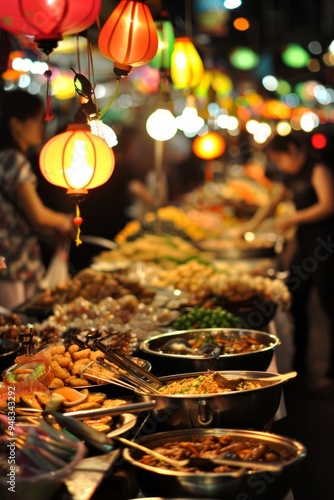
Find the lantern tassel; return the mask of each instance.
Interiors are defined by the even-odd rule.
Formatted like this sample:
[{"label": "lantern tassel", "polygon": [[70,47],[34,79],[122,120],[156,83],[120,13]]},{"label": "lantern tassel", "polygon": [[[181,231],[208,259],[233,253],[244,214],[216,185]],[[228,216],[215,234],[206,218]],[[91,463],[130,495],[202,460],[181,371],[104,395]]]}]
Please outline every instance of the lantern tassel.
[{"label": "lantern tassel", "polygon": [[47,82],[46,89],[46,104],[45,121],[51,121],[54,117],[53,113],[51,95],[51,86],[50,82],[52,73],[50,69],[47,69],[44,74],[46,78]]},{"label": "lantern tassel", "polygon": [[80,237],[81,231],[80,227],[82,223],[83,220],[80,214],[80,211],[78,203],[76,203],[76,214],[74,218],[73,217],[73,222],[77,227],[76,236],[75,240],[76,246],[79,246],[82,242],[81,238]]}]

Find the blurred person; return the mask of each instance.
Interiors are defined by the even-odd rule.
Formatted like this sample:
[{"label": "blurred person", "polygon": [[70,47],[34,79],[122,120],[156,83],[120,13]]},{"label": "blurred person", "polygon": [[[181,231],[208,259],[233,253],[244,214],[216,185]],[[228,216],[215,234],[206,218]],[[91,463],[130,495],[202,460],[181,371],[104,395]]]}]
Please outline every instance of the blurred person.
[{"label": "blurred person", "polygon": [[45,205],[38,194],[36,188],[37,180],[27,156],[29,148],[41,146],[44,134],[44,110],[43,101],[37,96],[22,90],[15,90],[2,93],[0,112],[0,202],[1,206],[0,217],[0,230],[4,235],[0,240],[0,255],[4,257],[6,262],[6,269],[0,269],[0,304],[4,307],[11,309],[24,302],[35,294],[45,272],[38,239],[39,236],[51,239],[55,242],[71,237],[74,233],[72,216],[52,210]]},{"label": "blurred person", "polygon": [[157,179],[157,174],[154,170],[150,170],[147,174],[144,180],[136,179],[131,180],[128,185],[128,190],[133,199],[131,207],[129,207],[128,212],[132,219],[135,219],[139,221],[143,221],[146,214],[155,210],[167,204],[168,198],[168,183],[166,173],[162,172],[159,179]]},{"label": "blurred person", "polygon": [[328,318],[331,342],[328,369],[324,377],[313,384],[313,389],[322,392],[334,392],[334,318],[333,293],[330,285],[334,279],[334,177],[332,168],[320,160],[302,135],[292,134],[282,137],[277,135],[270,141],[265,150],[269,161],[277,167],[283,176],[270,205],[262,208],[246,223],[239,227],[240,234],[246,231],[253,231],[267,217],[273,214],[279,202],[286,197],[288,192],[292,193],[293,200],[296,210],[288,215],[274,218],[275,228],[281,233],[292,227],[296,227],[296,247],[291,266],[288,284],[292,294],[292,313],[294,325],[294,367],[300,375],[307,375],[307,353],[309,336],[308,303],[312,287],[316,285],[322,308]]}]

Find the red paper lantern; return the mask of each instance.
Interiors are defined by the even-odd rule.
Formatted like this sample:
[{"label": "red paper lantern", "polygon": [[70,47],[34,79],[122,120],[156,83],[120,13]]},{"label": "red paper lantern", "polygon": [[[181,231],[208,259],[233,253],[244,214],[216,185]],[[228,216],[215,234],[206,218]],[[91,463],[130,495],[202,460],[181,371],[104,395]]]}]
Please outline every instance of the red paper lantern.
[{"label": "red paper lantern", "polygon": [[118,77],[127,76],[133,67],[141,66],[150,62],[156,54],[158,47],[158,38],[155,24],[149,9],[143,0],[136,1],[130,0],[122,0],[111,14],[101,30],[98,39],[98,45],[99,49],[104,56],[114,62],[114,72]]},{"label": "red paper lantern", "polygon": [[99,13],[101,5],[101,0],[54,0],[51,2],[47,0],[11,0],[6,2],[2,1],[0,5],[0,26],[9,32],[19,35],[21,34],[33,36],[38,45],[44,52],[49,53],[57,46],[57,42],[62,39],[62,35],[76,34],[88,28],[95,20]]}]

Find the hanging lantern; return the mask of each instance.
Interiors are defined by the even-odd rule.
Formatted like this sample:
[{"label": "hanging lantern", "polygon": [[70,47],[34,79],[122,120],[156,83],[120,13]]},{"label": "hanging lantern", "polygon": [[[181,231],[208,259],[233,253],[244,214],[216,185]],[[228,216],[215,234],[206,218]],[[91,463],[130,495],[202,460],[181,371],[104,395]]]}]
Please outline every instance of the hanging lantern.
[{"label": "hanging lantern", "polygon": [[67,189],[67,193],[72,200],[76,205],[76,216],[73,221],[78,226],[76,241],[77,246],[81,243],[80,236],[80,226],[82,222],[79,209],[78,204],[85,199],[89,189],[95,188],[105,183],[113,173],[115,161],[114,153],[102,138],[96,136],[91,133],[89,125],[75,123],[69,125],[65,132],[55,136],[48,141],[41,150],[39,162],[41,172],[48,182],[57,186]]},{"label": "hanging lantern", "polygon": [[15,62],[18,58],[22,60],[25,54],[24,51],[11,51],[8,57],[7,66],[6,72],[5,70],[1,75],[2,79],[6,81],[17,82],[22,74],[26,72],[21,69],[17,69],[15,66]]},{"label": "hanging lantern", "polygon": [[177,131],[176,119],[168,108],[159,108],[151,114],[148,118],[146,122],[146,129],[148,134],[154,139],[160,141],[165,141],[169,140],[174,137]]},{"label": "hanging lantern", "polygon": [[158,44],[158,37],[155,25],[151,13],[144,0],[122,0],[111,14],[101,30],[98,39],[98,45],[99,49],[104,56],[114,62],[114,73],[120,78],[128,75],[133,67],[141,66],[150,62],[157,52]]},{"label": "hanging lantern", "polygon": [[151,61],[150,66],[163,72],[168,71],[171,66],[171,61],[172,55],[174,48],[175,39],[174,30],[171,22],[166,11],[161,11],[159,18],[155,20],[155,24],[159,41],[158,46],[157,53]]},{"label": "hanging lantern", "polygon": [[200,56],[190,38],[188,37],[175,38],[174,49],[171,61],[171,78],[175,88],[181,89],[192,88],[196,86],[200,82],[204,72],[204,66]]},{"label": "hanging lantern", "polygon": [[99,13],[101,5],[101,0],[86,0],[83,2],[79,0],[54,0],[51,2],[48,0],[12,0],[7,2],[2,1],[0,7],[0,26],[9,32],[19,35],[23,34],[34,37],[40,49],[49,54],[57,46],[57,42],[62,39],[63,35],[76,34],[88,28],[95,20]]},{"label": "hanging lantern", "polygon": [[193,142],[193,151],[196,156],[205,160],[212,160],[218,158],[225,152],[226,146],[225,140],[223,138],[218,132],[210,131],[206,134],[201,136],[196,137]]}]

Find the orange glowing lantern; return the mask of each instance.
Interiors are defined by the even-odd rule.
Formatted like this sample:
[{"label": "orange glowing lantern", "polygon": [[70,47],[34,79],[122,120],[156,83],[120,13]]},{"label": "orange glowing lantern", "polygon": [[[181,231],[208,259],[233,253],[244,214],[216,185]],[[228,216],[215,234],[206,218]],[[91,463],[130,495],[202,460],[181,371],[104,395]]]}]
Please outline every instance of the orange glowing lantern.
[{"label": "orange glowing lantern", "polygon": [[81,243],[80,236],[80,227],[82,220],[79,210],[78,204],[85,199],[89,189],[95,188],[105,183],[111,176],[114,170],[115,158],[113,152],[103,139],[92,134],[89,125],[75,123],[69,125],[65,132],[55,136],[48,141],[44,146],[41,151],[39,162],[41,172],[48,182],[57,186],[67,189],[67,193],[72,200],[76,205],[76,216],[73,221],[78,227],[76,239],[77,246]]},{"label": "orange glowing lantern", "polygon": [[100,32],[98,39],[98,45],[99,49],[104,56],[114,62],[114,71],[118,78],[128,75],[133,67],[141,66],[150,62],[156,54],[158,47],[158,37],[155,24],[149,8],[145,5],[145,0],[122,0],[110,15]]},{"label": "orange glowing lantern", "polygon": [[180,38],[176,38],[174,42],[174,48],[171,61],[171,78],[175,88],[182,89],[194,88],[201,80],[204,74],[204,66],[200,56],[190,38],[188,37],[182,37]]},{"label": "orange glowing lantern", "polygon": [[226,149],[226,145],[225,141],[221,135],[217,132],[213,131],[209,131],[206,135],[200,135],[195,138],[193,142],[192,147],[194,154],[200,158],[206,160],[205,171],[205,178],[206,182],[214,180],[214,160],[222,156]]},{"label": "orange glowing lantern", "polygon": [[225,140],[223,138],[218,132],[210,131],[206,134],[201,136],[196,137],[193,142],[193,150],[194,154],[200,158],[207,160],[212,160],[217,158],[221,156],[225,152],[226,146]]}]

